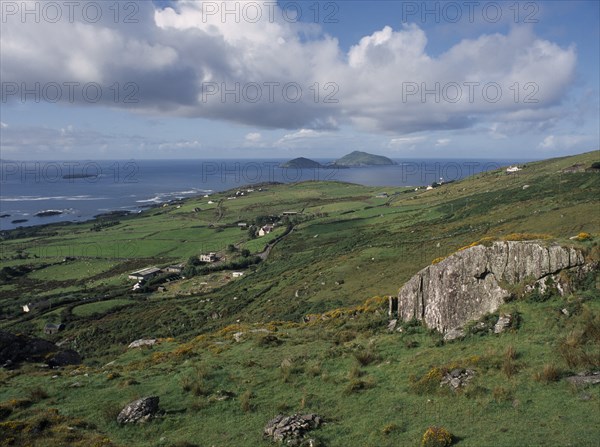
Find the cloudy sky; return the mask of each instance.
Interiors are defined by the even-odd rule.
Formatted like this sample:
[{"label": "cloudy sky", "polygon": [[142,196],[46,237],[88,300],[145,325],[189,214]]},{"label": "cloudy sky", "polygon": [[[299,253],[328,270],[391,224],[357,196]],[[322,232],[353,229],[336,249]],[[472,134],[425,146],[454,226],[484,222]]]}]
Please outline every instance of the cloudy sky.
[{"label": "cloudy sky", "polygon": [[0,122],[0,155],[5,159],[245,158],[337,157],[353,150],[364,150],[399,158],[513,158],[536,159],[599,149],[599,79],[600,3],[595,1],[509,2],[310,1],[296,2],[253,1],[31,2],[2,0],[0,31],[2,96]]}]

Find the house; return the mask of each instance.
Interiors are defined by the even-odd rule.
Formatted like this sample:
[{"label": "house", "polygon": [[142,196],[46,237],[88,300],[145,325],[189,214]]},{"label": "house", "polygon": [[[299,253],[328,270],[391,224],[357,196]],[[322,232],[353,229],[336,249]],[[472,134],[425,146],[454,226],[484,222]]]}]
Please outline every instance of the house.
[{"label": "house", "polygon": [[45,300],[43,301],[32,303],[30,302],[24,305],[22,305],[22,308],[23,312],[27,313],[31,312],[35,310],[43,311],[47,309],[51,308],[51,304],[49,300]]},{"label": "house", "polygon": [[381,193],[380,193],[376,195],[376,198],[387,198],[390,196],[385,192]]},{"label": "house", "polygon": [[521,169],[517,166],[511,166],[506,169],[507,174],[509,174],[520,171]]},{"label": "house", "polygon": [[434,189],[433,186],[429,185],[430,186],[427,186],[426,190],[433,190]]},{"label": "house", "polygon": [[245,222],[240,222],[236,225],[242,229],[247,228],[248,224]]},{"label": "house", "polygon": [[298,214],[298,212],[296,211],[284,211],[282,214],[282,216],[294,216]]},{"label": "house", "polygon": [[232,277],[234,278],[238,278],[243,276],[244,274],[244,272],[232,272]]},{"label": "house", "polygon": [[65,325],[63,323],[55,324],[51,323],[47,323],[44,328],[44,332],[46,335],[50,335],[55,334],[65,329]]},{"label": "house", "polygon": [[139,281],[144,281],[149,279],[162,272],[162,270],[154,266],[130,273],[128,277],[130,279],[135,279]]},{"label": "house", "polygon": [[170,273],[181,274],[184,268],[184,264],[179,264],[175,265],[170,265],[163,269],[166,272]]},{"label": "house", "polygon": [[210,200],[206,203],[210,204],[214,204],[215,203],[211,200]]},{"label": "house", "polygon": [[212,252],[211,252],[207,254],[202,254],[199,256],[199,260],[202,262],[212,263],[213,262],[217,261],[217,258],[216,253]]},{"label": "house", "polygon": [[261,227],[258,232],[258,236],[262,237],[272,232],[274,227],[271,225],[266,225],[262,227]]}]

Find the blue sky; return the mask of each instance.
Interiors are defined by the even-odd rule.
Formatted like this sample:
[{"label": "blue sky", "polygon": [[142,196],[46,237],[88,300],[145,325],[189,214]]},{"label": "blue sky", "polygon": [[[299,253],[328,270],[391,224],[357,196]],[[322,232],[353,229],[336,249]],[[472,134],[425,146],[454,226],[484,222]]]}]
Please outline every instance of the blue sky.
[{"label": "blue sky", "polygon": [[120,3],[94,2],[87,8],[69,10],[68,2],[57,1],[52,8],[36,2],[3,2],[0,33],[2,93],[0,116],[0,156],[5,159],[246,158],[338,157],[352,150],[363,150],[398,158],[543,158],[595,150],[599,147],[600,2],[409,2],[403,1],[271,2],[200,1]]}]

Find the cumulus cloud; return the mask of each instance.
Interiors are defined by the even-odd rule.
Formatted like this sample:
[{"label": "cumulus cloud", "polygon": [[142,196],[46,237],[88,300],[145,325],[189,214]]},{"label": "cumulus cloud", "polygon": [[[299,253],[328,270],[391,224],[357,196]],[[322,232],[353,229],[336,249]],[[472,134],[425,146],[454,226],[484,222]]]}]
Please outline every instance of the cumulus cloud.
[{"label": "cumulus cloud", "polygon": [[583,135],[548,135],[539,143],[538,148],[545,150],[571,149],[577,146],[582,145],[582,143],[590,142],[591,139],[587,136]]},{"label": "cumulus cloud", "polygon": [[260,133],[256,132],[251,132],[253,133],[249,133],[245,136],[245,140],[248,142],[255,143],[261,141],[262,137],[262,136]]},{"label": "cumulus cloud", "polygon": [[[0,74],[3,81],[26,85],[70,82],[80,84],[70,96],[64,88],[60,101],[131,109],[139,113],[206,118],[244,124],[262,128],[297,129],[320,131],[337,129],[341,125],[351,125],[365,131],[382,131],[397,135],[418,131],[469,128],[486,119],[498,122],[514,120],[514,114],[524,114],[533,122],[549,121],[548,111],[560,104],[573,78],[577,57],[574,47],[565,48],[537,36],[528,28],[516,27],[506,34],[485,34],[473,39],[465,39],[438,55],[428,53],[426,31],[413,24],[397,29],[387,26],[363,37],[345,52],[336,39],[323,33],[316,25],[284,20],[277,4],[272,18],[264,10],[254,23],[214,14],[209,8],[219,3],[184,0],[161,9],[151,2],[140,2],[138,24],[114,23],[108,16],[94,24],[77,17],[73,24],[65,20],[54,23],[22,22],[19,17],[8,17],[0,37],[3,59]],[[91,102],[81,87],[92,81],[103,87],[100,97]],[[8,94],[3,88],[2,101],[21,101],[19,92]],[[229,3],[247,9],[252,2],[242,1]]]}]

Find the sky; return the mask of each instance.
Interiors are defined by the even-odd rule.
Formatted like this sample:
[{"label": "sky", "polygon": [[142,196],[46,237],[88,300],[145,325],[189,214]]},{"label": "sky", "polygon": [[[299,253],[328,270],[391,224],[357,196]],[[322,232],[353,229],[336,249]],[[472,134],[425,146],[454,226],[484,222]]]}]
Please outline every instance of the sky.
[{"label": "sky", "polygon": [[335,158],[357,149],[395,158],[500,158],[541,159],[599,149],[600,133],[600,1],[452,1],[448,2],[398,1],[123,1],[0,1],[0,158],[11,160],[257,158]]}]

